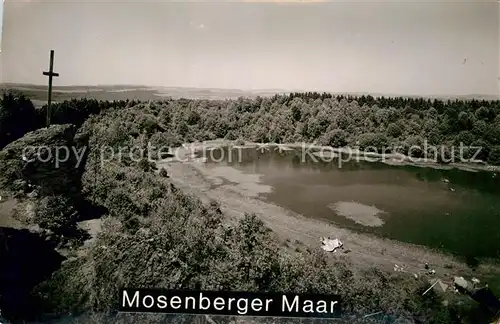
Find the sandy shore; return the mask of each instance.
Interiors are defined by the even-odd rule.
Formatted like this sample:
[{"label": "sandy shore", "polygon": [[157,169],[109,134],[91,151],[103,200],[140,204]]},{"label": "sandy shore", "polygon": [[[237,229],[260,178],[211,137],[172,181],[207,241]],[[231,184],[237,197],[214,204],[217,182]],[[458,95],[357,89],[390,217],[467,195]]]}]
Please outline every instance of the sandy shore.
[{"label": "sandy shore", "polygon": [[307,143],[288,143],[284,144],[270,143],[263,143],[245,142],[245,144],[236,144],[238,141],[230,141],[221,139],[203,142],[187,143],[176,151],[176,157],[169,161],[178,160],[186,161],[187,152],[193,153],[204,149],[208,151],[224,147],[230,146],[234,149],[252,148],[256,148],[260,150],[274,150],[282,152],[293,150],[302,150],[303,154],[325,161],[329,161],[343,155],[343,162],[352,161],[381,162],[389,165],[398,166],[410,166],[432,168],[442,170],[447,170],[458,169],[463,171],[472,172],[484,171],[495,173],[500,173],[500,166],[495,166],[480,162],[460,162],[444,164],[436,162],[429,157],[428,159],[411,157],[398,153],[389,153],[383,154],[372,152],[365,152],[354,149],[346,148],[333,148],[329,146],[323,146]]},{"label": "sandy shore", "polygon": [[[361,269],[373,266],[392,271],[396,264],[402,267],[411,275],[425,273],[424,266],[426,262],[436,271],[436,276],[446,276],[450,275],[471,276],[491,275],[494,271],[493,265],[483,264],[474,272],[464,264],[449,256],[422,247],[354,232],[350,230],[338,227],[333,224],[303,216],[269,202],[258,195],[269,191],[273,188],[259,182],[261,177],[257,174],[245,174],[230,167],[208,166],[202,161],[182,158],[182,154],[178,154],[179,159],[162,160],[157,163],[158,167],[165,168],[173,182],[180,188],[198,197],[204,201],[217,200],[221,205],[221,209],[231,217],[232,222],[242,217],[246,213],[255,213],[284,241],[295,243],[296,239],[306,246],[312,248],[319,248],[319,238],[323,236],[338,237],[344,242],[345,250],[350,250],[348,254],[336,252],[331,254],[332,258],[342,257],[351,261],[355,268]],[[211,143],[210,145],[224,145],[221,143]],[[185,150],[187,156],[189,150]]]},{"label": "sandy shore", "polygon": [[8,227],[13,228],[20,229],[25,227],[21,222],[13,218],[13,214],[14,210],[17,205],[17,200],[3,196],[0,202],[0,227]]}]

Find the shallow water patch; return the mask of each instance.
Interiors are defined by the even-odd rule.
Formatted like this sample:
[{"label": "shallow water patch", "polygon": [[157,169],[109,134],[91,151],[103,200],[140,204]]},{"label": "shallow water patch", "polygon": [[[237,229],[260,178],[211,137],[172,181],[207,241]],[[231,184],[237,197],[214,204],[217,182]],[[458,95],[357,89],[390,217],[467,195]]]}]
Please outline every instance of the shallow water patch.
[{"label": "shallow water patch", "polygon": [[379,216],[386,213],[374,206],[365,205],[357,202],[340,201],[335,203],[327,206],[334,211],[340,216],[344,217],[353,221],[361,225],[371,227],[376,227],[383,226],[384,222]]},{"label": "shallow water patch", "polygon": [[[245,196],[252,197],[256,197],[263,194],[272,192],[273,188],[271,185],[263,184],[261,182],[262,175],[258,174],[249,174],[228,166],[217,166],[215,167],[199,169],[204,174],[205,178],[210,180],[214,184],[223,185],[228,189],[236,191]],[[224,184],[224,180],[232,184]]]}]

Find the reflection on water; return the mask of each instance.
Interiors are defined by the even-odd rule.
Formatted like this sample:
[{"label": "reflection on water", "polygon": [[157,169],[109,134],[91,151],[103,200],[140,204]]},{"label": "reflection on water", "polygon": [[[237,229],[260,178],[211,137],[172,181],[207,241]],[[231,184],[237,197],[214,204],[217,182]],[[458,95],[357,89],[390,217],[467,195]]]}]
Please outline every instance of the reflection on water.
[{"label": "reflection on water", "polygon": [[305,156],[299,151],[276,152],[272,149],[261,152],[251,149],[234,151],[231,156],[227,150],[214,150],[209,154],[207,167],[231,166],[245,173],[261,175],[261,185],[270,185],[274,189],[263,196],[270,201],[309,217],[320,218],[357,231],[363,231],[390,238],[449,251],[470,259],[488,257],[500,257],[500,179],[487,172],[468,172],[457,170],[440,170],[428,168],[391,166],[383,163],[373,163],[361,161],[344,162],[340,168],[337,160],[326,162],[315,161],[309,156]]}]

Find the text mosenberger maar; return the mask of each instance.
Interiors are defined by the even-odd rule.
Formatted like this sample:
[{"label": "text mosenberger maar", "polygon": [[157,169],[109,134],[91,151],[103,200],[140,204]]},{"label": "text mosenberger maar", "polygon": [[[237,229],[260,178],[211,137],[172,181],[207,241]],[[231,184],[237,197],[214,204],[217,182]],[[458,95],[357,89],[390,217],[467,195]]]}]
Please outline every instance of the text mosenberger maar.
[{"label": "text mosenberger maar", "polygon": [[177,291],[158,289],[135,289],[128,288],[120,290],[120,312],[141,312],[183,314],[204,314],[215,315],[248,316],[293,317],[340,318],[340,300],[338,295],[257,293],[241,292],[187,291]]}]

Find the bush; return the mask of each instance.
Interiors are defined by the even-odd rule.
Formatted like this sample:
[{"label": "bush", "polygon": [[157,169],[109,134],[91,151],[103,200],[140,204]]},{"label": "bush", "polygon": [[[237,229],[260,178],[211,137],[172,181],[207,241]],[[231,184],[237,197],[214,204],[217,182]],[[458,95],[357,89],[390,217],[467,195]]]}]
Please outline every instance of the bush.
[{"label": "bush", "polygon": [[379,153],[385,152],[384,151],[384,149],[388,148],[389,141],[386,135],[382,133],[364,133],[366,134],[361,134],[358,139],[359,143],[360,149],[364,150],[369,148],[377,150],[375,151]]},{"label": "bush", "polygon": [[76,222],[78,218],[78,214],[73,205],[72,201],[67,197],[59,195],[60,196],[51,196],[42,198],[39,202],[35,204],[33,223],[39,225],[40,228],[49,230],[57,234],[64,234],[74,231]]},{"label": "bush", "polygon": [[[6,146],[0,153],[0,185],[5,189],[14,189],[13,185],[17,180],[21,180],[37,188],[40,195],[79,195],[79,177],[85,165],[86,155],[82,148],[78,148],[74,140],[75,130],[71,125],[54,125],[49,128],[40,129],[29,133]],[[62,147],[69,148],[69,157],[64,161],[67,152],[57,150]],[[56,161],[56,154],[60,152],[59,161]],[[40,146],[48,149],[37,150]],[[74,149],[81,150],[76,155]]]},{"label": "bush", "polygon": [[140,169],[146,172],[150,172],[156,170],[156,164],[152,161],[150,161],[146,158],[144,158],[139,161],[138,165]]},{"label": "bush", "polygon": [[168,178],[169,176],[167,170],[165,168],[161,168],[159,172],[159,174],[161,177]]},{"label": "bush", "polygon": [[233,141],[237,139],[236,134],[235,136],[234,132],[230,131],[229,130],[225,136],[225,139],[228,140]]}]

